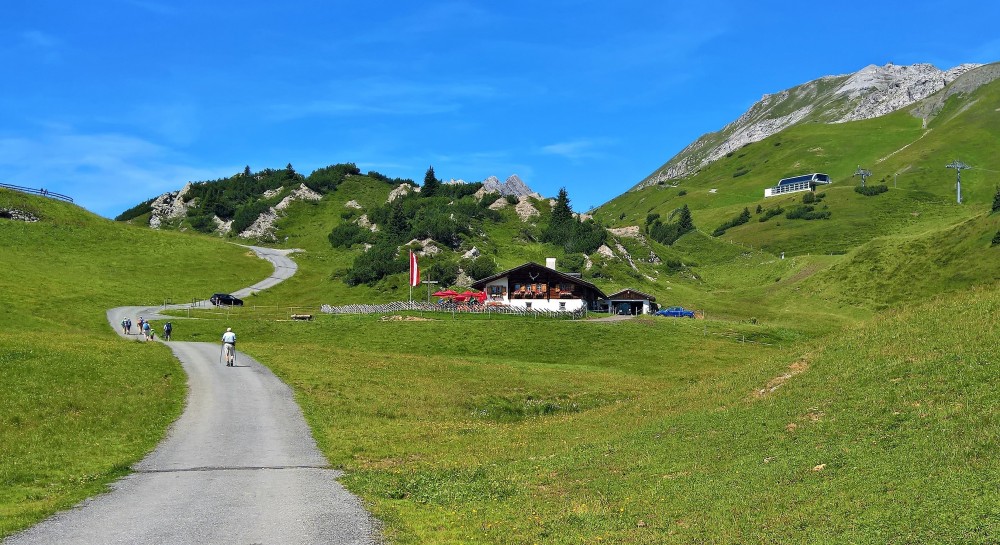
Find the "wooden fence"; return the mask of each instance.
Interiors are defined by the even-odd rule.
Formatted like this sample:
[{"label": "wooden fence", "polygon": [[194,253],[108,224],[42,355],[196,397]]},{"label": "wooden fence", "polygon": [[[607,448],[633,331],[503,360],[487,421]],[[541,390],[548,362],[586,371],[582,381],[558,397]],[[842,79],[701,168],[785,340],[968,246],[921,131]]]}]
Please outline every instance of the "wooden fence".
[{"label": "wooden fence", "polygon": [[74,202],[72,197],[44,189],[36,189],[13,185],[0,183],[0,187],[26,193],[39,195],[47,197],[61,200],[72,203]]},{"label": "wooden fence", "polygon": [[329,314],[384,314],[409,311],[418,312],[440,312],[456,314],[511,315],[531,317],[559,318],[564,319],[578,319],[586,317],[587,309],[580,309],[572,311],[557,311],[538,309],[532,309],[503,305],[470,305],[451,303],[437,304],[415,301],[399,301],[390,303],[377,305],[365,304],[353,304],[340,306],[322,305],[321,312]]}]

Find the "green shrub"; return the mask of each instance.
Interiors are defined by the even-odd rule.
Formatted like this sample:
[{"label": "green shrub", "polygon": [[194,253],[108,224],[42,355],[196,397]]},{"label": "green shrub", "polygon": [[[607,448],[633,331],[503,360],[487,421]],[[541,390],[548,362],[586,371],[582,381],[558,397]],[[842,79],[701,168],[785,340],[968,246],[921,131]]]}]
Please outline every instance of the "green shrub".
[{"label": "green shrub", "polygon": [[804,194],[802,198],[802,204],[811,204],[816,202],[816,197],[814,193],[810,191]]},{"label": "green shrub", "polygon": [[115,221],[127,221],[151,212],[152,210],[151,205],[155,198],[153,198],[137,205],[123,212],[116,217],[115,216]]},{"label": "green shrub", "polygon": [[351,222],[345,222],[335,226],[328,236],[328,240],[334,248],[349,248],[354,245],[371,242],[373,234],[370,230],[363,228],[356,224]]},{"label": "green shrub", "polygon": [[997,231],[997,232],[994,237],[993,237],[991,246],[995,246],[1000,245],[1000,231]]},{"label": "green shrub", "polygon": [[382,240],[367,251],[361,254],[356,258],[352,267],[344,279],[345,283],[352,285],[366,284],[373,285],[383,277],[405,271],[409,265],[408,261],[405,257],[401,258],[398,253],[397,248],[391,241]]},{"label": "green shrub", "polygon": [[236,212],[233,218],[233,222],[231,226],[231,234],[238,234],[242,232],[252,225],[262,213],[270,208],[264,203],[257,201],[241,206]]},{"label": "green shrub", "polygon": [[732,178],[740,177],[750,172],[750,168],[741,168],[737,170],[732,174]]},{"label": "green shrub", "polygon": [[491,276],[497,272],[496,263],[492,257],[484,256],[480,256],[473,259],[463,259],[461,262],[461,267],[467,275],[476,280],[479,280]]},{"label": "green shrub", "polygon": [[197,216],[188,217],[188,222],[194,230],[204,233],[212,233],[216,230],[217,226],[211,215],[199,215]]},{"label": "green shrub", "polygon": [[1000,211],[1000,186],[998,186],[995,193],[991,209],[991,213],[996,213],[994,212]]},{"label": "green shrub", "polygon": [[827,219],[831,216],[831,212],[827,210],[820,211],[816,211],[814,207],[809,205],[801,205],[792,208],[786,213],[785,217],[790,220],[795,219],[812,220],[823,219]]},{"label": "green shrub", "polygon": [[878,185],[860,186],[855,186],[854,191],[860,194],[867,196],[876,196],[880,194],[888,191],[887,185],[883,184]]},{"label": "green shrub", "polygon": [[771,218],[782,214],[786,211],[782,207],[778,207],[773,209],[768,209],[764,212],[763,216],[760,217],[758,221],[761,222],[766,222]]},{"label": "green shrub", "polygon": [[687,193],[687,191],[685,190],[681,190],[678,192],[678,196],[685,196]]},{"label": "green shrub", "polygon": [[747,223],[751,216],[750,212],[748,208],[744,208],[740,215],[733,219],[726,222],[718,227],[713,231],[712,236],[718,237],[725,233],[728,229]]}]

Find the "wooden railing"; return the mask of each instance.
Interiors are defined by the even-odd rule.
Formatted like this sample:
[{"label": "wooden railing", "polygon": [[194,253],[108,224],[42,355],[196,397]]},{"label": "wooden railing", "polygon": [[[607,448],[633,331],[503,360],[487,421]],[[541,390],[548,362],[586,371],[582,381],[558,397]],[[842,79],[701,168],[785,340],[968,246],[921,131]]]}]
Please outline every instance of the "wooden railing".
[{"label": "wooden railing", "polygon": [[36,189],[13,185],[0,183],[0,187],[18,191],[26,193],[39,195],[47,197],[61,200],[72,203],[74,202],[72,197],[44,189]]}]

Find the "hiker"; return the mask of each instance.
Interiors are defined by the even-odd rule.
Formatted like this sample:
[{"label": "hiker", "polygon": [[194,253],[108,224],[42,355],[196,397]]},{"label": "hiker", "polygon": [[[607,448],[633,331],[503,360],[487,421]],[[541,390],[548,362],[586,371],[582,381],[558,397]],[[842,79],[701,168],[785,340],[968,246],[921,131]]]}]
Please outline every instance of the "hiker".
[{"label": "hiker", "polygon": [[125,321],[125,325],[126,335],[131,335],[130,331],[132,326],[132,322],[130,318],[126,318]]},{"label": "hiker", "polygon": [[150,324],[147,320],[143,324],[142,329],[144,336],[145,340],[152,340],[153,335]]},{"label": "hiker", "polygon": [[235,351],[236,335],[231,328],[227,327],[226,332],[222,335],[223,349],[227,366],[234,366],[235,360]]},{"label": "hiker", "polygon": [[168,341],[169,342],[172,330],[172,325],[169,321],[164,324],[163,329],[163,340]]},{"label": "hiker", "polygon": [[123,318],[121,322],[122,334],[127,334],[127,318]]},{"label": "hiker", "polygon": [[138,329],[141,333],[143,331],[144,319],[144,318],[140,316],[137,322]]}]

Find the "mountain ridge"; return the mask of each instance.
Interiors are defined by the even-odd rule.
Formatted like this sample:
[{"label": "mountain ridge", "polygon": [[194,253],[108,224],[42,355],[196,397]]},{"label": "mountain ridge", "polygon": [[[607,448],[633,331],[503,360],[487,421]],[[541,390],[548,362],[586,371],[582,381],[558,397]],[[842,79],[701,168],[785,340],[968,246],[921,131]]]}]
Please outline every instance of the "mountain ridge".
[{"label": "mountain ridge", "polygon": [[993,65],[966,63],[943,71],[930,64],[898,65],[889,63],[883,66],[870,65],[852,74],[824,76],[779,92],[765,95],[738,118],[718,131],[705,133],[629,190],[633,191],[659,183],[681,179],[751,143],[758,142],[792,126],[810,121],[833,124],[876,118],[914,105],[932,96],[967,74],[982,71],[983,78],[964,78],[970,84],[962,88],[967,92],[1000,76]]}]

